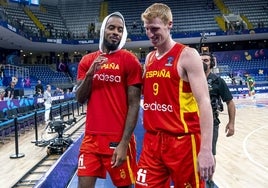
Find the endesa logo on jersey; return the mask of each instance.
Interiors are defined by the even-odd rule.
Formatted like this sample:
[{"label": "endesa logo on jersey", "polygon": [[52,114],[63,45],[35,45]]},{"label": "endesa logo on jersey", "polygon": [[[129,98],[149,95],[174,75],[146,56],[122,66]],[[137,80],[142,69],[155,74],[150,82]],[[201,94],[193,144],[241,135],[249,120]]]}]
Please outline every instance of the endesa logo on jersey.
[{"label": "endesa logo on jersey", "polygon": [[94,79],[96,79],[100,81],[115,82],[119,83],[120,81],[121,83],[121,76],[115,75],[110,75],[103,73],[101,74],[96,74],[94,75]]},{"label": "endesa logo on jersey", "polygon": [[[120,81],[121,83],[121,76],[119,75],[108,74],[104,73],[99,73],[101,74],[96,74],[94,75],[94,79],[96,79],[100,81],[115,82],[119,83]],[[106,63],[101,66],[101,69],[108,70],[115,70],[115,71],[120,69],[119,65],[115,63]]]},{"label": "endesa logo on jersey", "polygon": [[[100,81],[111,82],[121,82],[121,76],[117,75],[102,73],[98,74],[96,74],[94,75],[94,79],[96,79]],[[118,64],[114,63],[106,63],[101,66],[101,69],[110,70],[119,70],[120,68]]]},{"label": "endesa logo on jersey", "polygon": [[144,103],[143,105],[143,109],[146,110],[156,111],[165,112],[173,112],[173,108],[172,105],[166,104],[160,104],[155,101],[154,103]]}]

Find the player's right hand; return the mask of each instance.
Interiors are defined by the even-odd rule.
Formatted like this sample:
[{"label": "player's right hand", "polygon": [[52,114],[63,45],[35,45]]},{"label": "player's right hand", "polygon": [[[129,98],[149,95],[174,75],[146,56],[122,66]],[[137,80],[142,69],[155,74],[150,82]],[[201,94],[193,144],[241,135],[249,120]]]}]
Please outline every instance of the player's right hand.
[{"label": "player's right hand", "polygon": [[104,54],[102,54],[98,56],[94,61],[90,67],[86,74],[88,77],[88,75],[93,76],[95,72],[99,70],[101,68],[101,64],[102,65],[107,62],[108,58],[104,56],[106,55]]}]

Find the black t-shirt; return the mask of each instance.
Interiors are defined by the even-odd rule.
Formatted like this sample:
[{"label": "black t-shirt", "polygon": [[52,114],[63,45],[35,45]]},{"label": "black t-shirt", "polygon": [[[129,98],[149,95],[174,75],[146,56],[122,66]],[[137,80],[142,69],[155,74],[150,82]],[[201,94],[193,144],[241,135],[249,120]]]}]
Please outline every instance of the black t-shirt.
[{"label": "black t-shirt", "polygon": [[214,117],[218,117],[218,111],[224,111],[222,101],[225,102],[227,102],[233,99],[233,97],[225,81],[220,77],[213,73],[210,73],[207,78],[208,85],[211,103],[212,108]]},{"label": "black t-shirt", "polygon": [[8,97],[8,95],[9,91],[10,92],[10,96],[9,97],[12,97],[13,96],[14,98],[14,88],[13,88],[10,86],[8,86],[5,90],[5,97]]},{"label": "black t-shirt", "polygon": [[214,96],[218,98],[220,97],[221,98],[223,102],[227,102],[233,99],[233,97],[229,89],[229,88],[226,83],[222,78],[218,76],[213,73],[210,73],[207,78],[209,90],[210,96],[212,97]]},{"label": "black t-shirt", "polygon": [[42,95],[44,93],[44,89],[42,84],[38,84],[35,86],[35,90],[37,94],[39,89],[40,90],[41,90]]}]

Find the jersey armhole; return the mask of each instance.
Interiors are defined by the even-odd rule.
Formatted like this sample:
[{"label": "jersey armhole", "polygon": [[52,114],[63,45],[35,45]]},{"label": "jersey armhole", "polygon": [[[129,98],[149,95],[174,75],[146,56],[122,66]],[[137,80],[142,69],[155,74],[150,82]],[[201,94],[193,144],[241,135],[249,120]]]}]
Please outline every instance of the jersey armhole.
[{"label": "jersey armhole", "polygon": [[147,67],[149,62],[150,62],[153,57],[153,56],[155,53],[155,51],[151,51],[151,53],[150,51],[146,57],[143,69],[143,78],[146,71],[146,67]]}]

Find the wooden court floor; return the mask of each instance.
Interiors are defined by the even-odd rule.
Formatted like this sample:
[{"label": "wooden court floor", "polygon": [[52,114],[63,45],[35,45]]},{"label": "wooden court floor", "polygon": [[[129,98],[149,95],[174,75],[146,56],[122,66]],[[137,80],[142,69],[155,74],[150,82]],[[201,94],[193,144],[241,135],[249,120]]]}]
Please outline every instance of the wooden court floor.
[{"label": "wooden court floor", "polygon": [[226,106],[224,112],[220,115],[221,123],[217,147],[216,164],[216,169],[214,177],[214,180],[220,188],[268,188],[268,98],[265,96],[256,96],[256,100],[253,100],[246,98],[235,99],[236,109],[237,109],[236,114],[235,135],[231,137],[225,137],[225,128],[228,118]]},{"label": "wooden court floor", "polygon": [[[268,188],[268,115],[268,97],[260,97],[256,96],[256,101],[246,98],[235,99],[235,102],[237,110],[235,130],[235,135],[232,137],[226,137],[224,131],[228,116],[226,108],[220,115],[221,123],[217,148],[217,153],[216,157],[217,161],[216,170],[214,177],[215,182],[219,188]],[[14,139],[4,144],[0,144],[0,165],[1,169],[0,174],[0,187],[7,188],[11,187],[15,183],[36,163],[43,157],[46,155],[46,148],[38,147],[31,143],[35,138],[34,131],[29,131],[19,137],[19,152],[25,154],[25,157],[17,159],[10,159],[10,155],[15,153]]]}]

